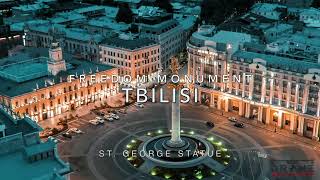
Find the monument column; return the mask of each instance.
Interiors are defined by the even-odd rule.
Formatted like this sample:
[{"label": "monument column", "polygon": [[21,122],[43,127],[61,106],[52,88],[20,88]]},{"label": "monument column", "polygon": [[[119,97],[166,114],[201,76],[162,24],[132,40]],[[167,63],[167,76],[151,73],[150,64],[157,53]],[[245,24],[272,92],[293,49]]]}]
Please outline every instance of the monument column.
[{"label": "monument column", "polygon": [[[171,90],[172,88],[172,106],[171,123],[172,127],[171,128],[171,139],[166,142],[167,146],[178,148],[183,147],[185,144],[185,142],[181,139],[180,134],[180,90],[184,87],[183,84],[177,83],[173,83],[173,82],[168,85],[168,86]],[[178,69],[179,65],[178,60],[177,58],[173,58],[171,64],[171,70],[173,75],[177,75],[178,73]]]},{"label": "monument column", "polygon": [[174,89],[174,91],[175,91],[173,95],[174,101],[172,101],[172,124],[171,135],[171,139],[170,141],[175,144],[178,144],[182,142],[181,138],[180,137],[180,96],[179,89]]}]

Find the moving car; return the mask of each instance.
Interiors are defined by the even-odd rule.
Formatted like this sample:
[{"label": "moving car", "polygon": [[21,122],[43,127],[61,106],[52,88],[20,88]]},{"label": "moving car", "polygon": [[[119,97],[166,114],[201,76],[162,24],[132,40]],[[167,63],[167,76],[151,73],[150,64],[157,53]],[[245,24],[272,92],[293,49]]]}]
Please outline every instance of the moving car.
[{"label": "moving car", "polygon": [[207,121],[206,124],[207,126],[213,128],[215,125],[213,122]]},{"label": "moving car", "polygon": [[244,124],[242,123],[237,122],[233,125],[236,127],[240,128],[244,128]]},{"label": "moving car", "polygon": [[237,119],[234,117],[229,117],[228,120],[232,122],[237,122]]},{"label": "moving car", "polygon": [[72,132],[78,134],[83,134],[84,132],[77,128],[71,128],[71,130],[70,128],[68,132]]},{"label": "moving car", "polygon": [[70,133],[66,132],[62,134],[63,137],[71,139],[72,137],[72,135]]}]

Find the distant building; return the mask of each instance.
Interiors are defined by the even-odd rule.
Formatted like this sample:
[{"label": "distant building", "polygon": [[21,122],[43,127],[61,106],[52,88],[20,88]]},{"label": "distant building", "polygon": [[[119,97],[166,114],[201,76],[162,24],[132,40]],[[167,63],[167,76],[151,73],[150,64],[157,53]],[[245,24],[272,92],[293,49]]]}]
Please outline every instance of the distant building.
[{"label": "distant building", "polygon": [[35,23],[26,26],[25,29],[26,36],[25,38],[26,46],[33,47],[45,47],[47,48],[51,46],[53,39],[57,39],[62,47],[65,51],[73,54],[74,56],[92,61],[99,61],[99,44],[103,41],[104,37],[102,35],[94,33],[90,33],[84,29],[74,28],[66,28],[63,26],[58,24],[42,23],[36,24]]},{"label": "distant building", "polygon": [[312,27],[320,28],[320,10],[315,8],[312,8],[312,7],[308,9],[304,9],[303,12],[302,10],[299,16],[299,20],[305,23],[307,26]]},{"label": "distant building", "polygon": [[104,6],[93,5],[95,6],[90,6],[77,9],[74,10],[74,12],[75,12],[90,18],[102,16],[105,16],[106,15],[106,11]]},{"label": "distant building", "polygon": [[156,76],[160,69],[160,45],[154,41],[149,39],[137,39],[129,40],[131,39],[126,40],[118,38],[110,38],[112,39],[107,39],[104,43],[100,45],[100,61],[105,64],[115,67],[119,68],[119,75],[123,76],[127,75],[131,76],[134,81],[138,75],[143,76],[141,75],[146,75],[153,79]]},{"label": "distant building", "polygon": [[264,35],[266,39],[266,42],[271,42],[276,41],[276,40],[284,35],[291,34],[293,33],[293,25],[287,24],[275,24],[275,25],[269,28],[264,29]]},{"label": "distant building", "polygon": [[312,7],[308,9],[304,9],[300,14],[300,18],[298,18],[302,21],[306,21],[313,20],[319,21],[320,19],[320,10],[315,8],[312,8]]},{"label": "distant building", "polygon": [[28,15],[26,14],[34,16],[37,13],[45,9],[49,9],[49,6],[45,4],[41,3],[35,3],[37,4],[33,4],[21,5],[16,7],[12,7],[12,11],[13,15]]},{"label": "distant building", "polygon": [[142,5],[142,0],[113,0],[116,2],[120,4],[124,3],[128,4],[130,8],[135,9],[133,8],[137,8]]},{"label": "distant building", "polygon": [[13,0],[0,0],[0,13],[4,13],[9,11],[11,8],[11,7],[16,6],[17,6],[17,1]]},{"label": "distant building", "polygon": [[170,58],[180,52],[185,46],[183,29],[177,20],[173,19],[172,14],[163,13],[156,16],[147,16],[149,15],[140,16],[135,19],[134,26],[136,26],[138,30],[139,34],[141,38],[147,38],[155,41],[160,44],[160,51],[161,55],[160,57],[161,67],[164,69],[168,68],[170,63]]},{"label": "distant building", "polygon": [[265,3],[257,3],[252,7],[251,12],[256,14],[259,15],[263,16],[269,19],[275,20],[279,20],[283,18],[281,16],[287,11],[287,7],[282,5],[277,4]]},{"label": "distant building", "polygon": [[116,20],[105,16],[106,17],[95,18],[97,19],[92,19],[87,21],[83,24],[83,28],[87,30],[89,33],[102,35],[102,36],[106,37],[115,36],[119,33],[126,32],[130,27],[131,26],[127,24],[122,22],[116,22]]},{"label": "distant building", "polygon": [[39,138],[39,133],[43,129],[28,117],[20,117],[13,112],[9,107],[2,104],[0,108],[0,166],[2,179],[43,179],[60,180],[69,179],[68,175],[71,171],[70,165],[62,161],[59,157],[57,150],[57,141],[51,138],[44,142]]},{"label": "distant building", "polygon": [[56,24],[62,24],[68,26],[69,26],[81,23],[85,21],[87,21],[87,17],[78,13],[74,12],[70,11],[72,12],[69,12],[57,13],[54,17],[49,19],[50,22]]},{"label": "distant building", "polygon": [[[68,54],[62,54],[62,50],[57,43],[53,43],[49,50],[49,58],[41,55],[45,52],[35,52],[35,54],[21,53],[1,60],[0,65],[0,84],[2,84],[0,90],[0,100],[13,109],[13,111],[20,115],[27,115],[36,121],[42,121],[62,115],[71,115],[72,111],[81,106],[87,105],[88,103],[103,102],[109,97],[118,93],[118,86],[109,80],[98,83],[101,79],[102,75],[106,76],[117,75],[117,69],[113,68],[109,66],[87,61],[82,61],[74,59]],[[91,75],[96,75],[97,82],[90,81]],[[69,75],[73,75],[76,79],[70,83]],[[86,75],[81,83],[79,79],[80,75]],[[31,49],[26,52],[30,52]]]}]

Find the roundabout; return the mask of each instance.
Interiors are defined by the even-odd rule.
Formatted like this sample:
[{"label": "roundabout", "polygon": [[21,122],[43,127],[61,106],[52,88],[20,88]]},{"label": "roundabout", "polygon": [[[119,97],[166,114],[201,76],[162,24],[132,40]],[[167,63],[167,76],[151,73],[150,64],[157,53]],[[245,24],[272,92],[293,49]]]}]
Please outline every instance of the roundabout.
[{"label": "roundabout", "polygon": [[[201,141],[201,146],[205,147],[205,151],[201,151],[201,149],[197,152],[188,151],[188,158],[175,160],[171,158],[172,152],[169,153],[169,155],[162,151],[155,151],[153,148],[149,149],[145,146],[153,146],[159,139],[164,141],[170,137],[170,132],[163,125],[156,129],[150,128],[136,132],[133,134],[125,136],[119,138],[117,143],[112,150],[113,153],[111,162],[111,157],[106,157],[102,158],[97,156],[97,152],[108,143],[111,136],[107,134],[99,138],[90,150],[92,155],[89,160],[90,168],[92,172],[95,172],[97,179],[108,179],[107,176],[106,169],[101,167],[102,164],[115,167],[126,176],[133,174],[139,174],[145,179],[152,179],[156,177],[162,179],[220,179],[227,174],[229,176],[236,175],[242,163],[242,155],[236,149],[228,140],[221,136],[207,132],[201,129],[185,128],[181,131],[182,138],[187,137]],[[145,121],[137,121],[134,126],[144,125],[149,126],[155,123],[148,123]],[[188,124],[195,123],[195,121],[189,120],[185,120]],[[119,130],[114,130],[111,134],[115,133]]]},{"label": "roundabout", "polygon": [[[127,160],[132,166],[145,173],[154,176],[161,177],[167,179],[200,179],[218,176],[220,172],[227,168],[232,160],[232,157],[235,157],[232,152],[229,152],[222,141],[218,141],[217,138],[212,136],[206,137],[192,133],[194,132],[189,130],[189,134],[182,134],[182,139],[186,142],[182,148],[181,146],[177,152],[177,148],[166,147],[165,142],[170,138],[170,134],[158,135],[152,138],[152,134],[159,134],[159,131],[149,132],[145,136],[141,136],[140,139],[149,139],[144,142],[137,139],[132,139],[125,147],[124,151],[128,152]],[[161,134],[166,132],[160,130]],[[149,136],[149,138],[144,138]]]},{"label": "roundabout", "polygon": [[[171,126],[169,132],[163,135],[157,135],[156,137],[132,139],[124,151],[129,152],[129,157],[127,157],[128,162],[141,171],[147,174],[149,174],[167,179],[201,179],[213,176],[223,171],[227,167],[230,162],[231,155],[227,152],[227,148],[222,147],[222,142],[218,147],[215,143],[209,142],[207,137],[194,134],[184,134],[181,132],[180,121],[180,90],[183,89],[184,85],[180,83],[175,83],[171,82],[168,87],[172,89],[171,118]],[[178,74],[178,61],[174,58],[172,61],[171,69],[173,74]],[[222,164],[219,158],[224,159]],[[140,139],[146,139],[143,141]]]}]

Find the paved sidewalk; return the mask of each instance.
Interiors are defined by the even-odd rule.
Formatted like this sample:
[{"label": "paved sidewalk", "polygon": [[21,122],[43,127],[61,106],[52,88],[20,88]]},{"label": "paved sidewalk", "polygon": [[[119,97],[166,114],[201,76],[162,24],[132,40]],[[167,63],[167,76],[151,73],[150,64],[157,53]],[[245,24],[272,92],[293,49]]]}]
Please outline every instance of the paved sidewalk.
[{"label": "paved sidewalk", "polygon": [[316,149],[320,150],[320,143],[317,141],[310,139],[306,137],[300,136],[289,131],[284,129],[280,129],[278,126],[276,129],[276,133],[275,131],[275,127],[272,125],[268,125],[261,123],[260,123],[256,120],[251,120],[240,116],[234,113],[230,112],[224,112],[224,111],[202,105],[199,105],[202,107],[207,111],[211,113],[215,114],[219,116],[228,117],[234,116],[235,117],[242,122],[242,123],[247,124],[266,130],[280,135],[285,136],[292,139],[292,140],[301,142],[312,146]]}]

